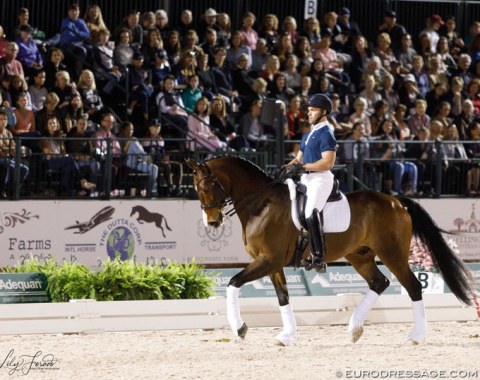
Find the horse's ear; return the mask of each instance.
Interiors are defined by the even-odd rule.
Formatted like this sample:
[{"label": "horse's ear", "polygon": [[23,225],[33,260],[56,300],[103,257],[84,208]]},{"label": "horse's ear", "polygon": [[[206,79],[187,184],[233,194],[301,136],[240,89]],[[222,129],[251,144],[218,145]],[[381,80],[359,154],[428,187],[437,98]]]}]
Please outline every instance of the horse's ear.
[{"label": "horse's ear", "polygon": [[202,169],[201,168],[199,164],[193,160],[189,158],[186,158],[185,161],[190,168],[195,171],[198,170]]}]

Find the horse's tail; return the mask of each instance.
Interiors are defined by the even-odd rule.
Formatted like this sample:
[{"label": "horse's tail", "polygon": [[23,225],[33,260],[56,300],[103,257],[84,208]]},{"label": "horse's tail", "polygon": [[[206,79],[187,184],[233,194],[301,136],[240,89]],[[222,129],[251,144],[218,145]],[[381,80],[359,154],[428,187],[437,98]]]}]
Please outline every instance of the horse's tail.
[{"label": "horse's tail", "polygon": [[427,247],[443,278],[450,289],[455,295],[459,299],[468,305],[471,305],[472,292],[471,283],[471,276],[469,271],[460,258],[459,259],[448,245],[441,233],[446,231],[440,229],[436,223],[422,206],[411,199],[404,197],[397,197],[402,204],[406,208],[412,219],[413,235],[420,239],[425,246]]}]

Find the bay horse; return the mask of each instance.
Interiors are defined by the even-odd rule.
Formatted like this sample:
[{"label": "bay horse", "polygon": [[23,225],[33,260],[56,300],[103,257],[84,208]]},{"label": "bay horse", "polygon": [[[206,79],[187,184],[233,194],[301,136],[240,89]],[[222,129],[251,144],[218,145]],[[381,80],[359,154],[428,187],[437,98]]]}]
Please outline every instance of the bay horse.
[{"label": "bay horse", "polygon": [[[351,210],[351,223],[344,233],[326,233],[325,251],[327,264],[344,257],[367,282],[369,290],[350,318],[348,330],[354,343],[362,336],[365,317],[376,301],[389,285],[389,281],[376,265],[375,257],[388,267],[408,293],[412,301],[414,327],[408,339],[416,345],[423,341],[427,332],[427,324],[422,297],[422,286],[408,264],[412,236],[417,236],[430,253],[446,283],[457,298],[467,304],[471,304],[471,279],[468,269],[450,248],[441,234],[442,230],[438,227],[423,207],[411,199],[368,190],[351,192],[346,194]],[[291,306],[283,268],[292,262],[299,232],[292,222],[289,191],[286,185],[278,183],[259,167],[243,158],[232,156],[223,156],[198,163],[190,159],[186,162],[193,171],[194,186],[200,200],[204,223],[208,226],[218,228],[223,221],[225,209],[230,202],[241,222],[243,240],[246,250],[254,260],[231,279],[227,288],[227,318],[234,335],[244,339],[248,328],[241,317],[238,299],[241,285],[269,275],[277,295],[284,329],[274,339],[281,345],[290,345],[296,333],[296,321]],[[307,248],[304,255],[309,253]]]}]

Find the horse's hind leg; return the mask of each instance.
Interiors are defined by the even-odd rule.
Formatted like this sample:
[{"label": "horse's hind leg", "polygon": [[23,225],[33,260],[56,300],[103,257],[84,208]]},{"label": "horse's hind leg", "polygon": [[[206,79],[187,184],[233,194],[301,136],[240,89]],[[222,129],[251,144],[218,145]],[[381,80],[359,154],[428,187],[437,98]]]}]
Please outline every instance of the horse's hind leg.
[{"label": "horse's hind leg", "polygon": [[357,253],[349,255],[346,258],[361,276],[366,280],[369,287],[369,290],[363,299],[357,306],[349,321],[348,330],[351,334],[352,342],[355,343],[363,335],[363,327],[366,315],[372,309],[378,298],[384,291],[389,286],[390,282],[386,276],[380,271],[375,262],[375,255],[371,252],[364,255],[357,254]]},{"label": "horse's hind leg", "polygon": [[398,256],[390,255],[383,257],[379,256],[382,261],[391,271],[406,290],[412,300],[412,304],[414,321],[414,328],[408,339],[414,344],[418,344],[424,340],[427,332],[428,326],[422,296],[422,288],[421,284],[410,268],[408,262],[408,257],[399,259]]},{"label": "horse's hind leg", "polygon": [[290,303],[289,302],[289,296],[284,273],[282,269],[282,271],[269,275],[276,292],[279,303],[279,307],[283,325],[283,329],[275,338],[276,342],[281,345],[286,346],[291,344],[296,333],[296,328],[297,328],[294,314]]},{"label": "horse's hind leg", "polygon": [[230,327],[235,335],[243,339],[247,332],[247,325],[244,323],[240,313],[239,299],[240,289],[241,286],[248,282],[253,281],[277,271],[279,269],[272,268],[272,263],[263,256],[259,256],[243,270],[232,277],[228,285],[226,293],[227,299],[227,316]]}]

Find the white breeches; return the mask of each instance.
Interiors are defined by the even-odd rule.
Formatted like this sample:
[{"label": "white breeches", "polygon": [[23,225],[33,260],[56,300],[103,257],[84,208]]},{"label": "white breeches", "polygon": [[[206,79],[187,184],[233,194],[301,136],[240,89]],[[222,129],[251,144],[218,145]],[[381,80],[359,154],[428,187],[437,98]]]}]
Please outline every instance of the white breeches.
[{"label": "white breeches", "polygon": [[306,185],[307,189],[307,199],[305,207],[305,217],[308,218],[312,215],[314,209],[321,211],[324,207],[331,192],[333,187],[334,177],[330,171],[323,172],[318,172],[302,175],[300,182]]}]

